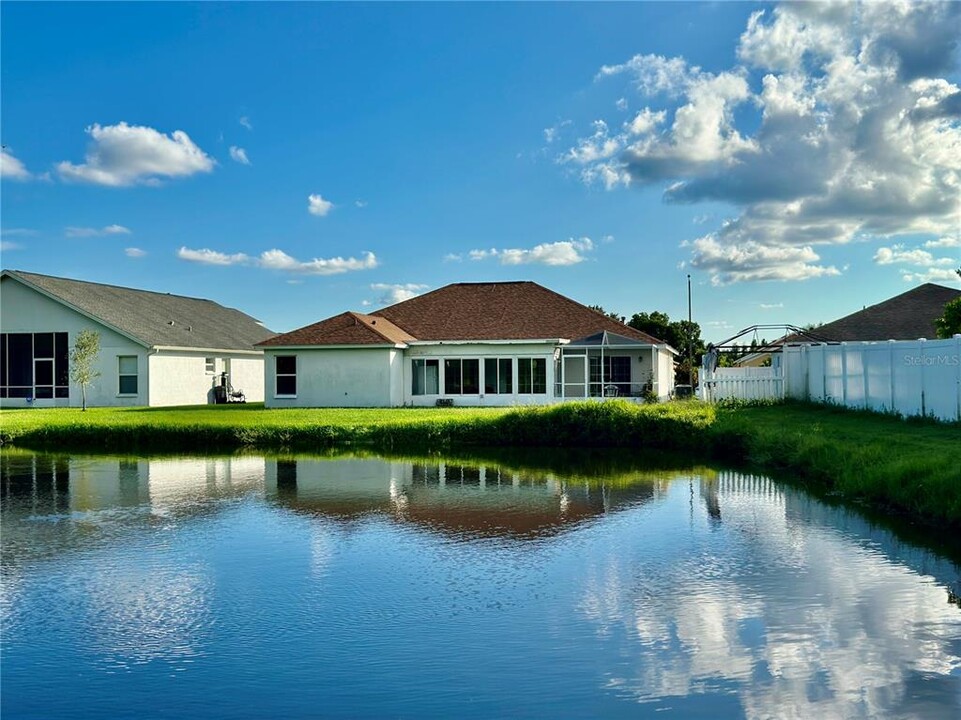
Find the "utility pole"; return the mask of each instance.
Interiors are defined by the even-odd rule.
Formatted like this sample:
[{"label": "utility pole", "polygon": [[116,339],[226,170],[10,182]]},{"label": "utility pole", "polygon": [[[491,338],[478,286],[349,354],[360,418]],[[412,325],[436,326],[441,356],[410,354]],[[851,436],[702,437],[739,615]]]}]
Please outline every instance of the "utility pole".
[{"label": "utility pole", "polygon": [[688,351],[689,373],[689,384],[693,390],[694,386],[693,379],[693,339],[692,330],[693,326],[692,319],[692,306],[691,283],[691,275],[687,273],[688,307]]}]

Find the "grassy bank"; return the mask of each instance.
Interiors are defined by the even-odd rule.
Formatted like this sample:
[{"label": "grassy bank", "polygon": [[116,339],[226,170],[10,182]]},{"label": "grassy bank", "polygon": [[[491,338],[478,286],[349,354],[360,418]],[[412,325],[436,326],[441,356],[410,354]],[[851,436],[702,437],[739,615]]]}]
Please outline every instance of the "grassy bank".
[{"label": "grassy bank", "polygon": [[798,403],[742,407],[714,407],[692,402],[637,407],[625,402],[577,403],[526,409],[265,410],[257,406],[217,406],[167,409],[9,410],[0,411],[0,442],[31,448],[83,451],[146,451],[219,452],[238,448],[312,450],[333,446],[358,445],[386,450],[442,450],[470,446],[504,446],[619,447],[678,451],[698,460],[717,459],[770,472],[844,498],[896,509],[928,523],[947,523],[961,528],[961,427]]}]

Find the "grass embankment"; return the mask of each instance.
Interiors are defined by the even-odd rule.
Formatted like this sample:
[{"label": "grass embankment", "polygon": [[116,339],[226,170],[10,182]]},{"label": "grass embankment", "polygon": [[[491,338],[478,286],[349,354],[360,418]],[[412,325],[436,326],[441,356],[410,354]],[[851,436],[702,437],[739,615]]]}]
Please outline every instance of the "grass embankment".
[{"label": "grass embankment", "polygon": [[38,449],[77,450],[217,452],[239,448],[309,450],[345,445],[359,445],[386,450],[440,450],[468,446],[504,446],[618,447],[680,451],[692,460],[714,459],[754,467],[847,499],[899,510],[928,523],[948,523],[961,528],[961,425],[908,420],[864,412],[796,403],[761,406],[717,407],[692,402],[637,406],[624,402],[574,403],[548,407],[516,409],[265,410],[260,406],[219,406],[163,409],[9,410],[0,411],[0,442]]}]

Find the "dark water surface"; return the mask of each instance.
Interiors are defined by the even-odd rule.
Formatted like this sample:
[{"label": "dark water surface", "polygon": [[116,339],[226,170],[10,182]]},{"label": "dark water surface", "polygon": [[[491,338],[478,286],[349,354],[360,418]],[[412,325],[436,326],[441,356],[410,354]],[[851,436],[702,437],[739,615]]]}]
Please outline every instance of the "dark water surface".
[{"label": "dark water surface", "polygon": [[656,470],[645,459],[572,465],[561,473],[458,459],[406,460],[376,458],[152,458],[58,457],[7,451],[2,455],[2,660],[2,718],[530,717],[681,717],[821,718],[961,716],[961,571],[956,563],[869,523],[853,511],[831,506],[766,478],[710,469]]}]

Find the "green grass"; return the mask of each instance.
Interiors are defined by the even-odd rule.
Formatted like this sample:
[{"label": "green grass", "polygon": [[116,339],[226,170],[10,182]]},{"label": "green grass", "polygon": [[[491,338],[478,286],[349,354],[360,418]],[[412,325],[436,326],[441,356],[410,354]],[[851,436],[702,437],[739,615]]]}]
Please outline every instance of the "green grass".
[{"label": "green grass", "polygon": [[555,406],[511,409],[317,409],[265,410],[259,405],[147,409],[0,410],[0,442],[29,448],[83,451],[140,451],[223,452],[241,448],[314,452],[332,447],[361,447],[393,452],[454,451],[470,447],[571,447],[653,449],[679,452],[692,461],[717,460],[758,469],[837,497],[896,511],[926,522],[961,526],[961,425],[907,420],[889,416],[800,403],[739,406],[710,406],[695,402],[639,406],[619,401],[604,403],[569,403]]}]

